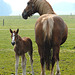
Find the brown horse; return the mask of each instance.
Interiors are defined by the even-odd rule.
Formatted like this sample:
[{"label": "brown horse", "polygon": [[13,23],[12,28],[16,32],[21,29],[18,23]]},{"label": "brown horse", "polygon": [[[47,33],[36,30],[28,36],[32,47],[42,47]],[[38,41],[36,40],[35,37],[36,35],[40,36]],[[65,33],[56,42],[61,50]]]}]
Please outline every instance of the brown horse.
[{"label": "brown horse", "polygon": [[25,53],[27,53],[28,51],[30,58],[31,65],[32,71],[32,75],[34,75],[33,68],[33,61],[32,56],[33,50],[32,43],[31,39],[26,37],[22,38],[18,35],[19,29],[16,30],[18,31],[12,31],[10,28],[11,37],[12,41],[11,44],[14,46],[15,45],[14,49],[15,53],[16,60],[15,69],[15,75],[19,74],[18,73],[18,68],[19,60],[19,56],[23,57],[22,58],[22,65],[23,75],[26,75],[26,60]]},{"label": "brown horse", "polygon": [[[36,22],[35,27],[35,34],[36,42],[38,46],[38,52],[39,50],[41,64],[42,70],[42,75],[45,75],[44,71],[45,73],[45,65],[46,63],[46,67],[49,71],[50,69],[50,64],[52,64],[51,75],[54,75],[53,70],[54,65],[57,60],[57,70],[56,75],[60,75],[59,62],[59,55],[60,45],[64,43],[66,41],[67,37],[67,32],[68,30],[66,24],[64,22],[59,16],[50,14],[47,14],[40,16]],[[52,52],[51,50],[52,48]]]},{"label": "brown horse", "polygon": [[35,27],[35,36],[36,42],[38,46],[38,51],[40,56],[41,68],[42,68],[41,71],[41,75],[45,75],[45,65],[46,63],[46,67],[49,71],[50,69],[50,64],[52,65],[51,74],[52,75],[54,75],[53,68],[56,61],[57,61],[57,68],[56,75],[60,75],[59,60],[59,55],[60,45],[64,43],[65,42],[67,38],[68,30],[67,26],[62,19],[63,18],[61,18],[57,15],[55,14],[51,6],[46,0],[30,0],[28,3],[27,7],[24,10],[22,14],[23,18],[26,19],[33,14],[37,12],[41,15],[36,22]]}]

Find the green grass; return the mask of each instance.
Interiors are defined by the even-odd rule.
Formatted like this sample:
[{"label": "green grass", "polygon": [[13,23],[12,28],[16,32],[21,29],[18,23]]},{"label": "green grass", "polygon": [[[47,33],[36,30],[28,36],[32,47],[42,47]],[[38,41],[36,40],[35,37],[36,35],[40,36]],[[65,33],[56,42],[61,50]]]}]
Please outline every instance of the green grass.
[{"label": "green grass", "polygon": [[[35,42],[35,33],[34,29],[35,27],[35,23],[38,17],[39,16],[35,16],[30,18],[26,20],[23,19],[19,16],[0,16],[0,75],[12,75],[10,74],[14,75],[15,73],[15,53],[13,49],[14,48],[11,44],[11,41],[9,29],[12,28],[10,29],[15,29],[19,28],[20,30],[19,34],[22,38],[23,37],[25,36],[30,38],[32,39],[34,52],[33,53],[33,59],[34,61],[33,66],[35,75],[40,75],[41,70],[40,59],[38,52],[38,50],[37,46]],[[59,61],[60,67],[61,75],[75,75],[75,28],[74,30],[75,26],[75,17],[73,14],[72,16],[66,15],[68,16],[62,15],[61,17],[63,18],[66,23],[68,27],[68,37],[66,42],[61,46],[60,51],[60,63]],[[28,54],[26,54],[27,62],[26,69],[27,75],[31,75],[31,68]],[[18,74],[21,75],[22,71],[21,64],[21,58],[20,56],[20,61],[19,65]],[[46,71],[46,75],[50,75],[50,72],[48,71]],[[55,73],[56,71],[56,65],[54,71]],[[3,24],[3,18],[4,20],[4,27]],[[26,30],[27,28],[29,30]],[[24,28],[25,30],[23,30]],[[31,29],[33,30],[30,30]]]}]

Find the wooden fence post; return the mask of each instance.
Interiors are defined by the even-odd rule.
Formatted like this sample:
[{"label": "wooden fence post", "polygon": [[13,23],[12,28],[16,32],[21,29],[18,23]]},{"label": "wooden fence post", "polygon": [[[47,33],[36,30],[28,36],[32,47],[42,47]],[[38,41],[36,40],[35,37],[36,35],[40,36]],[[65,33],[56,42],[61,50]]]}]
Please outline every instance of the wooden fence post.
[{"label": "wooden fence post", "polygon": [[3,27],[4,25],[4,18],[3,20]]}]

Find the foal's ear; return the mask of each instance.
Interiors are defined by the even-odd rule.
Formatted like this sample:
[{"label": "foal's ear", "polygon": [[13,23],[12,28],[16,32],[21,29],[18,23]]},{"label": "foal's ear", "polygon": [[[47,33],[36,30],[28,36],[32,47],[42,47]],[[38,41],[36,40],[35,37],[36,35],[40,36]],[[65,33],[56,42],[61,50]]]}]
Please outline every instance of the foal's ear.
[{"label": "foal's ear", "polygon": [[18,28],[16,32],[18,35],[19,30]]},{"label": "foal's ear", "polygon": [[10,33],[14,33],[13,32],[10,28]]}]

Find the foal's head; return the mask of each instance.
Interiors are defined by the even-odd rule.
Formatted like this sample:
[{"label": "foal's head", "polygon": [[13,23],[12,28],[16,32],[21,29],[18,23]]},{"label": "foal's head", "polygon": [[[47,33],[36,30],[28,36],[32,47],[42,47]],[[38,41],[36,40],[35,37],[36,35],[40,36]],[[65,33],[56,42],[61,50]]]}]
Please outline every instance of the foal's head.
[{"label": "foal's head", "polygon": [[16,30],[18,31],[12,31],[10,28],[11,38],[12,40],[11,45],[12,43],[13,47],[18,39],[18,35],[19,29]]},{"label": "foal's head", "polygon": [[23,18],[26,19],[31,16],[32,16],[32,13],[33,15],[36,11],[36,7],[34,3],[34,0],[29,0],[29,2],[28,2],[26,7],[23,12],[22,15]]}]

